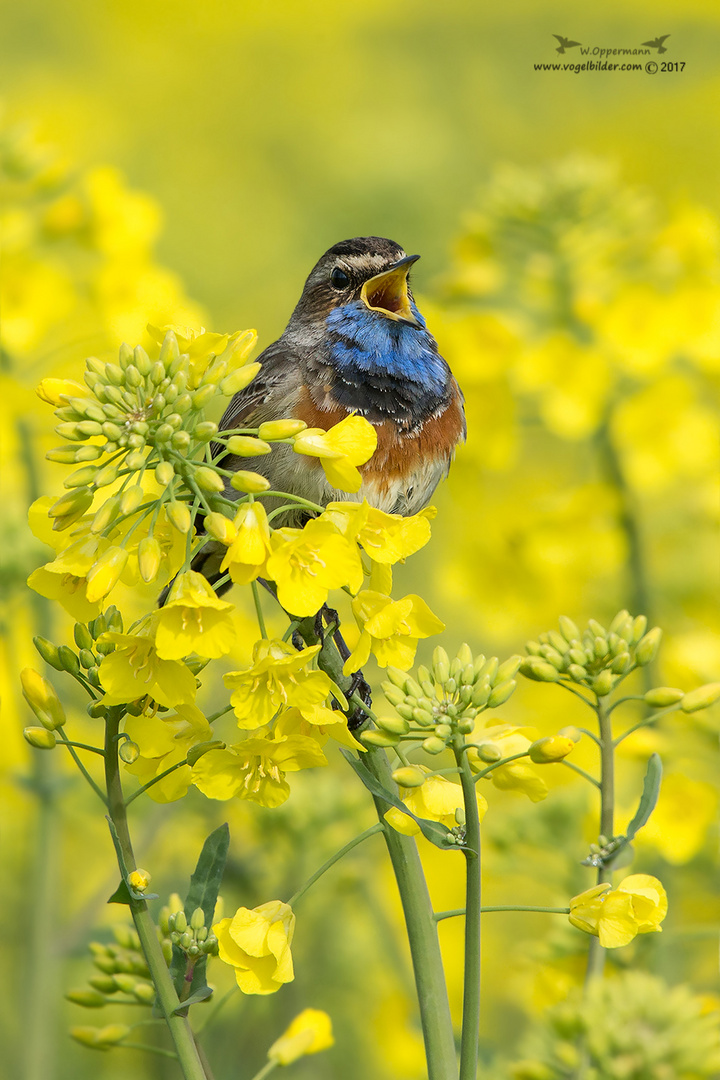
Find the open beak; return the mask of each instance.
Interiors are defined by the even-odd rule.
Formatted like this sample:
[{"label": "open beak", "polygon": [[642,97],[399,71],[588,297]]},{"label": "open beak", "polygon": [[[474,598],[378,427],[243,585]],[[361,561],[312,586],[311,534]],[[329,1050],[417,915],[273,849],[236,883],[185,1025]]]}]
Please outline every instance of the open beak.
[{"label": "open beak", "polygon": [[417,326],[421,325],[413,313],[408,295],[407,279],[410,268],[420,258],[419,254],[402,258],[390,269],[371,278],[362,286],[361,297],[363,301],[370,310],[378,311],[389,318]]}]

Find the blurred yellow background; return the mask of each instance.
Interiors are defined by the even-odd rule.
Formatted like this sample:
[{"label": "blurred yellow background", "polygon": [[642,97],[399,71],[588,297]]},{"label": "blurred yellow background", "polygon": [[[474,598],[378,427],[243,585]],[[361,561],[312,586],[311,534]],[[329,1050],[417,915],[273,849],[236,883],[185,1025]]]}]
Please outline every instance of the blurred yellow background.
[{"label": "blurred yellow background", "polygon": [[[140,342],[147,322],[193,324],[224,331],[256,326],[262,348],[281,332],[313,263],[333,242],[356,235],[387,235],[423,257],[413,278],[420,306],[466,393],[470,436],[436,502],[433,541],[396,574],[398,594],[418,589],[448,626],[444,643],[507,656],[554,623],[558,614],[607,622],[620,607],[644,611],[666,631],[655,681],[688,688],[718,678],[717,395],[720,366],[719,9],[710,2],[609,4],[588,13],[574,4],[515,1],[493,11],[465,0],[342,5],[324,2],[66,4],[32,0],[5,7],[0,45],[2,239],[3,602],[4,789],[6,898],[10,906],[0,1036],[12,1077],[172,1077],[172,1067],[132,1051],[96,1055],[68,1041],[66,1027],[97,1020],[60,1001],[62,989],[83,984],[90,970],[87,946],[123,915],[104,903],[116,883],[106,826],[78,778],[58,756],[33,754],[19,736],[27,717],[16,672],[34,663],[33,633],[70,641],[72,628],[24,589],[26,575],[48,556],[24,526],[27,505],[39,492],[60,492],[62,471],[42,458],[57,441],[50,411],[32,392],[46,374],[78,378],[85,355],[110,356],[121,340]],[[422,1060],[392,882],[377,844],[356,851],[303,900],[295,949],[298,978],[276,998],[232,998],[207,1036],[217,1079],[253,1075],[271,1042],[301,1007],[327,1008],[336,1024],[336,1049],[295,1067],[297,1077],[422,1077]],[[697,714],[628,741],[620,768],[619,801],[625,821],[633,812],[648,752],[663,754],[667,777],[657,814],[640,839],[635,869],[660,876],[672,900],[665,931],[621,950],[616,967],[636,964],[717,1001],[712,878],[717,835],[717,716]],[[278,811],[204,801],[196,792],[181,804],[137,808],[137,844],[161,895],[183,890],[205,833],[229,819],[234,843],[224,891],[229,908],[285,896],[373,816],[338,760],[330,769],[297,777],[289,803]],[[571,772],[551,766],[549,799],[538,805],[490,790],[487,820],[486,903],[560,904],[591,882],[579,864],[596,832],[593,804]],[[486,916],[483,1054],[515,1056],[518,1034],[578,980],[585,941],[551,916]],[[631,47],[668,33],[666,61],[686,62],[682,72],[538,72],[532,65],[558,61],[556,33],[599,47]],[[522,683],[502,716],[548,733],[585,719],[557,690]],[[461,856],[425,851],[438,907],[461,904]],[[442,923],[454,1009],[459,1007],[460,920]],[[93,734],[81,702],[70,694],[79,731]],[[581,748],[577,761],[594,768],[592,748]]]}]

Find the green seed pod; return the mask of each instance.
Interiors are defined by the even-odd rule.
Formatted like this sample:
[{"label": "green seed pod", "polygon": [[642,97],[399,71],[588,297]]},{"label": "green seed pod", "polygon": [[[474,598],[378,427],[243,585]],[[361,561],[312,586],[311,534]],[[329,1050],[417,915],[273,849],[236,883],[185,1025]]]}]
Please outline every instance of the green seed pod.
[{"label": "green seed pod", "polygon": [[428,753],[432,755],[436,755],[443,752],[446,748],[446,745],[444,741],[436,736],[431,736],[422,741],[422,748]]},{"label": "green seed pod", "polygon": [[615,678],[611,671],[604,670],[592,679],[591,686],[598,697],[603,697],[608,695],[613,689],[615,682]]},{"label": "green seed pod", "polygon": [[632,627],[632,632],[631,643],[638,643],[645,633],[647,626],[647,617],[643,615],[639,615],[633,620]]},{"label": "green seed pod", "polygon": [[375,730],[361,732],[360,738],[363,743],[370,746],[383,747],[389,747],[397,745],[399,741],[399,736],[391,735],[387,733]]},{"label": "green seed pod", "polygon": [[561,632],[568,645],[574,640],[581,638],[579,629],[572,619],[564,615],[561,615],[558,620]]},{"label": "green seed pod", "polygon": [[505,703],[512,694],[516,686],[516,681],[511,679],[501,684],[496,685],[493,689],[488,699],[487,704],[488,708],[495,708]]},{"label": "green seed pod", "polygon": [[59,671],[64,669],[60,661],[58,647],[44,637],[36,636],[33,639],[33,643],[41,658],[50,666]]},{"label": "green seed pod", "polygon": [[707,708],[720,699],[720,682],[714,682],[699,687],[685,694],[682,701],[681,708],[685,713],[690,713]]},{"label": "green seed pod", "polygon": [[611,672],[618,674],[624,674],[632,665],[632,660],[629,652],[624,652],[617,655],[613,660],[611,666]]},{"label": "green seed pod", "polygon": [[546,661],[538,657],[530,656],[521,663],[519,671],[526,677],[536,681],[553,682],[559,680],[560,675],[556,668]]},{"label": "green seed pod", "polygon": [[396,769],[392,774],[393,780],[400,786],[406,788],[416,788],[422,786],[426,778],[426,774],[420,768],[413,766],[406,766]]},{"label": "green seed pod", "polygon": [[409,722],[398,715],[397,717],[379,717],[377,720],[377,727],[392,735],[402,735],[407,733],[410,727]]},{"label": "green seed pod", "polygon": [[651,689],[645,693],[643,699],[646,704],[656,708],[666,707],[677,703],[681,701],[685,695],[681,689],[663,686]]},{"label": "green seed pod", "polygon": [[657,654],[662,634],[661,628],[655,627],[640,638],[635,650],[635,660],[638,665],[645,666],[654,660]]},{"label": "green seed pod", "polygon": [[23,729],[23,736],[30,745],[37,749],[49,750],[54,748],[57,741],[54,732],[44,727],[28,726]]}]

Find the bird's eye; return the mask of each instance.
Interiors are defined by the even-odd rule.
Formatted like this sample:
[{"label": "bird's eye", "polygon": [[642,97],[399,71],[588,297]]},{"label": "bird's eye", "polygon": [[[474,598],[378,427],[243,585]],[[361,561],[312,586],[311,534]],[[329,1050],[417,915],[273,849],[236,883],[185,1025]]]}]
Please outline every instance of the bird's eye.
[{"label": "bird's eye", "polygon": [[347,273],[339,267],[335,267],[330,276],[331,283],[334,288],[341,290],[347,288],[350,283],[350,279]]}]

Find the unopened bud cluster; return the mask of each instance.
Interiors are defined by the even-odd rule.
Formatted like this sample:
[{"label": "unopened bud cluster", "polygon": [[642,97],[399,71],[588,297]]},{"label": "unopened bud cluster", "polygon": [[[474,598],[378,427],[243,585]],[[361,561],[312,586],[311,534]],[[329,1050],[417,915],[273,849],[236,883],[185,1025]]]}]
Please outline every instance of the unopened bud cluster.
[{"label": "unopened bud cluster", "polygon": [[560,631],[550,630],[540,635],[537,641],[529,641],[526,645],[527,655],[520,667],[520,672],[535,681],[554,682],[564,679],[588,687],[599,697],[606,697],[619,681],[634,669],[651,663],[657,653],[662,633],[659,626],[647,631],[647,618],[642,615],[633,618],[626,610],[620,610],[607,628],[592,618],[582,632],[570,618],[562,615],[559,620]]},{"label": "unopened bud cluster", "polygon": [[392,746],[403,740],[422,740],[422,749],[431,754],[439,754],[456,739],[469,735],[473,730],[477,716],[485,710],[497,707],[507,701],[516,686],[515,677],[522,659],[517,655],[501,663],[497,657],[473,656],[469,646],[464,644],[452,661],[442,646],[435,649],[431,668],[419,666],[415,677],[392,667],[388,668],[388,680],[381,684],[386,698],[395,708],[398,716],[378,719],[378,729],[363,733],[362,740],[369,745]]},{"label": "unopened bud cluster", "polygon": [[[115,649],[115,644],[101,639],[107,631],[123,633],[123,621],[121,613],[116,607],[111,605],[106,611],[87,624],[75,623],[73,634],[76,650],[67,645],[57,645],[39,635],[32,640],[39,654],[48,665],[58,671],[66,672],[97,689],[101,689],[99,669],[103,657]],[[88,712],[92,717],[104,715],[105,707],[95,701],[88,705]]]},{"label": "unopened bud cluster", "polygon": [[189,921],[183,910],[164,916],[162,929],[166,929],[171,943],[181,949],[191,960],[204,955],[216,955],[218,951],[218,940],[205,924],[205,917],[202,907],[197,907],[193,912]]},{"label": "unopened bud cluster", "polygon": [[[155,991],[136,931],[128,926],[113,927],[114,942],[106,944],[91,941],[90,948],[97,973],[89,978],[88,987],[69,991],[65,995],[69,1001],[86,1008],[100,1008],[112,1003],[120,1004],[129,1000],[150,1006],[155,998]],[[91,1038],[89,1042],[81,1038],[88,1045],[98,1046]],[[169,960],[170,950],[168,946],[165,958]]]}]

